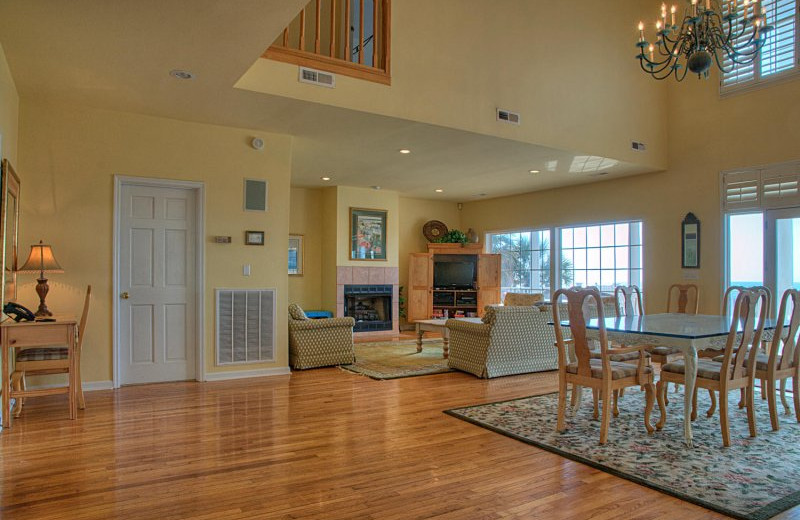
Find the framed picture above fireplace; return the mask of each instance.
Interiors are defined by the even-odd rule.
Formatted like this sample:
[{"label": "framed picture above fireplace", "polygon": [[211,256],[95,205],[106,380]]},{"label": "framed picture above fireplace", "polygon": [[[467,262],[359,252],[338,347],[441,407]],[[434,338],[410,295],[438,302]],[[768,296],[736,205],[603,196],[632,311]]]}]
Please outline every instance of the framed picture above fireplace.
[{"label": "framed picture above fireplace", "polygon": [[351,249],[350,256],[351,260],[378,261],[387,261],[386,246],[387,211],[383,210],[359,208],[350,208],[350,225]]}]

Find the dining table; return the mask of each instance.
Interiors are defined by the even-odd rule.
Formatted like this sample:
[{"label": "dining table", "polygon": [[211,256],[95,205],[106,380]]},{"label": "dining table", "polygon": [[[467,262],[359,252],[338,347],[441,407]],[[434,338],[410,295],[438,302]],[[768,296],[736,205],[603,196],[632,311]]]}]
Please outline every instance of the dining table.
[{"label": "dining table", "polygon": [[[689,448],[693,447],[691,422],[692,400],[697,372],[698,351],[709,349],[724,351],[731,328],[731,316],[699,315],[676,313],[655,314],[604,318],[604,323],[608,341],[624,345],[646,345],[676,347],[682,351],[685,363],[684,426],[685,443]],[[599,339],[599,320],[595,318],[587,322],[587,338]],[[762,339],[770,340],[776,325],[776,320],[766,319]],[[737,330],[741,331],[741,321],[737,320]]]}]

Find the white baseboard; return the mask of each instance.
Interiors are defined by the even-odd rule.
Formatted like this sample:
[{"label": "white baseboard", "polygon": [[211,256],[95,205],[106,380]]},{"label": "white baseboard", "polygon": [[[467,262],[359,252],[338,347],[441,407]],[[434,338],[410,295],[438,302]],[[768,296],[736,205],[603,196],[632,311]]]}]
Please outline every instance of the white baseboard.
[{"label": "white baseboard", "polygon": [[82,385],[84,392],[88,391],[105,390],[113,390],[114,388],[113,381],[110,380],[106,381],[101,381],[83,382]]},{"label": "white baseboard", "polygon": [[206,382],[240,379],[246,378],[265,377],[289,375],[292,373],[289,367],[278,367],[276,368],[270,368],[234,371],[216,372],[204,374]]}]

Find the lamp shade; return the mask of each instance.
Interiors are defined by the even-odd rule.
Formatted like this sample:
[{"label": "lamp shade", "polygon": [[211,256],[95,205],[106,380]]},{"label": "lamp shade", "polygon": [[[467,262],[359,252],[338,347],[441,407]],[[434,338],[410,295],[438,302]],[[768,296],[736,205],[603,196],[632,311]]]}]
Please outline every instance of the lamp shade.
[{"label": "lamp shade", "polygon": [[39,244],[32,245],[30,253],[28,258],[24,264],[17,272],[24,273],[63,273],[64,271],[55,258],[51,246],[44,244],[40,240]]}]

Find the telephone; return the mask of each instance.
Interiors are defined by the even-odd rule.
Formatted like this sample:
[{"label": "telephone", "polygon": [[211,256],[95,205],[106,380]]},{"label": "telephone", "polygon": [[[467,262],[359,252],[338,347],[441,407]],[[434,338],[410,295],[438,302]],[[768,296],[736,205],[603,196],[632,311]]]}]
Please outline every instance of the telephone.
[{"label": "telephone", "polygon": [[35,321],[35,316],[30,310],[23,306],[14,302],[7,302],[3,307],[3,312],[13,318],[15,322],[26,321]]}]

